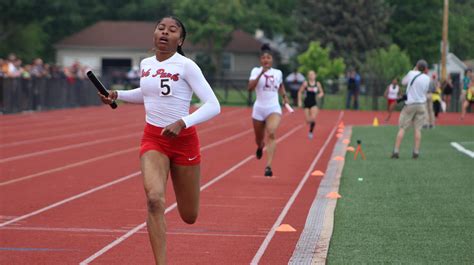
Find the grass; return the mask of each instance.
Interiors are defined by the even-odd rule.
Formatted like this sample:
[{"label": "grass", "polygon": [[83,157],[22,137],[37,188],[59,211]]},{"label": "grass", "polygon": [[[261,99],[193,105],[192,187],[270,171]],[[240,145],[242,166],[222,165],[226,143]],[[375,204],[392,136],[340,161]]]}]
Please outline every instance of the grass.
[{"label": "grass", "polygon": [[389,159],[397,131],[397,127],[357,127],[353,129],[352,141],[362,139],[362,148],[367,157],[367,161],[353,160],[353,153],[348,153],[341,181],[340,193],[343,197],[338,202],[335,214],[335,225],[328,256],[328,264],[472,264],[474,257],[474,221],[473,193],[474,181],[473,174],[474,168],[473,159],[457,151],[449,145],[451,141],[462,142],[472,141],[474,127],[441,127],[431,130],[423,130],[421,153],[419,160],[410,159],[413,142],[412,130],[408,131],[402,144],[399,161]]}]

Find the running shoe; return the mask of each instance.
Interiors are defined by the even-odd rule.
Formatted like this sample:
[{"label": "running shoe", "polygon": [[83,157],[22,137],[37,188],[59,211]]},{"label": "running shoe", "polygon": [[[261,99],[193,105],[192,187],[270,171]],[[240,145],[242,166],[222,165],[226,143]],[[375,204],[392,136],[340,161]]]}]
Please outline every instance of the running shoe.
[{"label": "running shoe", "polygon": [[413,153],[412,158],[414,159],[418,159],[419,158],[419,154],[414,152]]},{"label": "running shoe", "polygon": [[313,133],[311,132],[308,133],[308,138],[311,139],[313,139]]},{"label": "running shoe", "polygon": [[392,159],[399,159],[399,154],[395,152],[393,152],[391,156]]},{"label": "running shoe", "polygon": [[272,177],[273,175],[273,173],[271,167],[267,166],[265,169],[265,171],[264,175],[267,177]]}]

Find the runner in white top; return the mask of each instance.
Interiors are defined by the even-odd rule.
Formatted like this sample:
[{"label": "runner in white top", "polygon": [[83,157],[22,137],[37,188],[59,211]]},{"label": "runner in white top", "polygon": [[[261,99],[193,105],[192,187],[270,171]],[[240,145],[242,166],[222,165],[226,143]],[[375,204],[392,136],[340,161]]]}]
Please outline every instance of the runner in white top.
[{"label": "runner in white top", "polygon": [[[144,103],[146,112],[146,122],[159,127],[165,127],[175,122],[180,119],[182,119],[187,128],[202,122],[210,118],[219,113],[219,103],[209,84],[204,77],[199,67],[190,59],[176,52],[172,57],[162,62],[158,61],[155,55],[141,61],[141,72],[140,87],[134,90],[122,91],[118,91],[117,99],[133,103]],[[192,97],[194,91],[204,104],[194,113],[189,114],[190,101]]]},{"label": "runner in white top", "polygon": [[[146,112],[146,125],[141,145],[141,165],[148,210],[147,223],[149,236],[156,264],[166,264],[166,225],[164,217],[165,211],[165,194],[168,176],[170,172],[181,218],[187,223],[191,224],[195,222],[198,214],[200,187],[200,161],[199,142],[194,125],[209,119],[216,115],[220,112],[219,102],[198,66],[191,60],[185,57],[181,49],[186,35],[184,25],[176,17],[165,17],[158,22],[154,32],[154,43],[156,50],[156,55],[145,59],[141,62],[141,71],[140,88],[129,91],[111,91],[109,97],[101,96],[103,102],[108,105],[116,99],[134,103],[144,103]],[[194,91],[204,104],[197,110],[189,115],[190,102]]]},{"label": "runner in white top", "polygon": [[385,122],[388,122],[396,105],[396,100],[401,96],[400,92],[401,92],[399,87],[397,78],[394,78],[391,83],[386,89],[384,93],[384,95],[387,99],[387,107],[388,115],[386,119],[385,118]]},{"label": "runner in white top", "polygon": [[285,90],[282,73],[280,70],[272,68],[273,60],[272,51],[268,45],[264,44],[261,49],[260,62],[262,67],[256,67],[252,69],[248,86],[249,91],[256,90],[256,100],[253,107],[252,117],[257,147],[256,155],[257,159],[261,158],[263,153],[265,132],[266,130],[268,135],[267,152],[268,157],[264,175],[268,177],[274,176],[271,167],[276,145],[276,138],[275,133],[280,123],[282,111],[279,102],[279,94],[282,96],[284,105],[288,103],[288,99]]}]

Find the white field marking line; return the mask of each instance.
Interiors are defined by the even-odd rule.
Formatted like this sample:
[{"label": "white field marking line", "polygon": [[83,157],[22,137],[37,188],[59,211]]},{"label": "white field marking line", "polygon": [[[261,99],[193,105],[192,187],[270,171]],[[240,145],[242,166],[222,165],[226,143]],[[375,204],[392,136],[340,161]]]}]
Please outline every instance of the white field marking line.
[{"label": "white field marking line", "polygon": [[76,195],[60,201],[45,207],[35,211],[18,217],[13,219],[6,222],[0,223],[0,228],[13,223],[23,220],[32,216],[34,216],[46,211],[57,207],[68,202],[72,201],[90,194],[108,187],[124,181],[136,176],[140,174],[140,172],[136,172],[108,183],[99,186],[89,190]]},{"label": "white field marking line", "polygon": [[9,147],[27,144],[51,140],[70,138],[79,136],[88,135],[105,132],[110,131],[116,131],[120,129],[138,126],[144,124],[142,123],[135,123],[137,124],[132,124],[120,126],[115,126],[114,128],[102,129],[86,131],[75,133],[56,136],[51,136],[26,140],[18,141],[10,143],[4,144],[0,144],[0,147]]},{"label": "white field marking line", "polygon": [[462,145],[474,145],[474,141],[465,141],[461,142],[456,142]]},{"label": "white field marking line", "polygon": [[302,188],[311,174],[317,162],[318,162],[324,151],[333,137],[337,129],[337,125],[342,118],[344,112],[340,112],[340,114],[336,124],[323,145],[315,158],[310,165],[306,173],[285,206],[269,232],[252,260],[250,264],[254,265],[258,264],[261,258],[265,252],[277,229],[281,224]]},{"label": "white field marking line", "polygon": [[[102,255],[128,238],[146,226],[146,222],[143,223],[138,225],[100,250],[98,251],[81,262],[80,261],[80,265],[88,264]],[[242,160],[238,163],[224,172],[201,187],[200,190],[201,192],[218,181],[220,180],[234,171],[254,158],[254,155],[249,155],[248,157]],[[277,140],[277,143],[282,141],[298,130],[303,127],[303,125],[299,125],[288,132],[283,136]],[[165,210],[165,214],[176,208],[177,204],[176,202],[171,205]]]},{"label": "white field marking line", "polygon": [[[3,186],[21,181],[41,176],[47,174],[56,172],[71,168],[82,165],[111,157],[132,151],[137,149],[139,147],[133,147],[135,148],[130,148],[115,152],[104,155],[89,159],[80,161],[75,163],[60,167],[44,171],[21,177],[5,181],[0,183],[0,187]],[[231,141],[244,135],[252,131],[252,129],[248,130],[235,135],[202,147],[200,150],[203,151],[218,145]]]},{"label": "white field marking line", "polygon": [[120,139],[135,137],[140,134],[135,132],[130,134],[114,137],[96,140],[94,141],[89,141],[82,143],[69,145],[57,148],[48,149],[36,152],[29,153],[21,155],[9,157],[8,158],[0,159],[0,163],[3,163],[16,160],[32,157],[56,152],[82,147],[113,141]]},{"label": "white field marking line", "polygon": [[[38,214],[43,212],[61,205],[68,202],[84,196],[94,192],[105,188],[110,186],[121,182],[135,176],[139,175],[142,172],[138,171],[124,177],[105,184],[74,196],[68,198],[61,201],[45,207],[31,213],[21,216],[0,224],[0,228],[7,225],[27,218]],[[227,138],[226,141],[220,141],[221,144],[228,141],[230,141],[233,139]],[[203,186],[202,186],[201,190],[206,189],[209,183]],[[246,159],[250,159],[254,156],[250,156]],[[216,181],[209,181],[213,183]],[[203,147],[206,148],[210,145]],[[224,176],[215,178],[221,178]],[[217,145],[212,145],[215,146]]]},{"label": "white field marking line", "polygon": [[29,179],[35,178],[43,175],[52,173],[57,172],[71,168],[79,166],[100,160],[115,156],[129,152],[138,149],[138,147],[132,147],[134,148],[130,148],[115,152],[85,160],[81,160],[81,161],[52,169],[32,174],[26,176],[20,177],[2,182],[0,182],[0,187]]},{"label": "white field marking line", "polygon": [[467,155],[472,158],[474,158],[474,152],[465,148],[461,145],[456,142],[451,142],[450,144],[456,149],[460,152],[461,152]]}]

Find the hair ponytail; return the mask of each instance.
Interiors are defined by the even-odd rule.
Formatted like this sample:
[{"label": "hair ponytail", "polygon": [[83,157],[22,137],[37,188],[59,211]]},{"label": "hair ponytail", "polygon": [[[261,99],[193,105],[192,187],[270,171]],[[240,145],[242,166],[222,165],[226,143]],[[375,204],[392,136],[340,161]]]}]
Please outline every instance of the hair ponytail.
[{"label": "hair ponytail", "polygon": [[262,45],[260,49],[260,55],[267,54],[265,53],[272,55],[273,55],[272,52],[270,45],[267,43],[266,43]]}]

